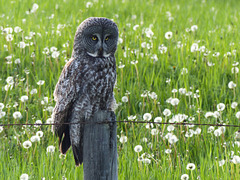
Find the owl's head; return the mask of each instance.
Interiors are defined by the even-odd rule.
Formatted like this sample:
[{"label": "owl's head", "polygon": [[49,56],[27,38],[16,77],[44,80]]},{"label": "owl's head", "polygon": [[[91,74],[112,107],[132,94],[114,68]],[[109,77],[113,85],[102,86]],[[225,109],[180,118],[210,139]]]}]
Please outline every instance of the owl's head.
[{"label": "owl's head", "polygon": [[109,57],[110,55],[114,55],[115,52],[117,48],[118,34],[118,29],[116,24],[112,21],[110,19],[97,17],[92,17],[83,21],[79,26],[75,35],[74,44],[74,53],[77,54],[85,53],[93,57]]}]

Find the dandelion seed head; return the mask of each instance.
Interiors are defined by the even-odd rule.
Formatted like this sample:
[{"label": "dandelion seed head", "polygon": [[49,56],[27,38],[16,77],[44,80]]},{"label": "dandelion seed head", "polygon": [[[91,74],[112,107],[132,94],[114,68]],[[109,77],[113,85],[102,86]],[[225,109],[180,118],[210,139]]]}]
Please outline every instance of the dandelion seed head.
[{"label": "dandelion seed head", "polygon": [[31,141],[27,140],[28,141],[23,142],[23,144],[22,144],[25,149],[27,149],[31,147],[32,145]]},{"label": "dandelion seed head", "polygon": [[188,180],[189,179],[189,175],[188,174],[184,174],[181,176],[181,180]]},{"label": "dandelion seed head", "polygon": [[122,102],[126,103],[127,101],[128,103],[128,97],[127,96],[123,96],[122,98]]},{"label": "dandelion seed head", "polygon": [[194,165],[196,164],[191,163],[187,164],[187,165],[186,169],[189,170],[194,170],[196,166]]},{"label": "dandelion seed head", "polygon": [[41,86],[42,85],[46,82],[43,80],[39,80],[37,83],[37,85]]},{"label": "dandelion seed head", "polygon": [[198,51],[198,44],[197,43],[193,43],[191,47],[191,52],[195,52]]},{"label": "dandelion seed head", "polygon": [[220,167],[224,165],[225,164],[225,160],[224,159],[220,161],[219,160],[219,165]]},{"label": "dandelion seed head", "polygon": [[32,142],[36,142],[40,141],[40,137],[36,135],[35,135],[31,137],[30,140]]},{"label": "dandelion seed head", "polygon": [[154,120],[154,122],[158,123],[162,122],[162,117],[156,117]]},{"label": "dandelion seed head", "polygon": [[230,89],[234,89],[236,86],[236,84],[232,81],[231,80],[228,84],[228,86]]},{"label": "dandelion seed head", "polygon": [[23,102],[29,101],[28,100],[28,96],[24,95],[23,97],[22,95],[20,100]]},{"label": "dandelion seed head", "polygon": [[17,111],[13,113],[13,118],[16,119],[21,119],[22,118],[22,114],[19,112]]},{"label": "dandelion seed head", "polygon": [[164,116],[168,116],[167,117],[171,115],[171,111],[168,109],[164,109],[163,114]]},{"label": "dandelion seed head", "polygon": [[51,145],[47,147],[47,153],[54,153],[55,149],[56,148],[52,145]]},{"label": "dandelion seed head", "polygon": [[122,144],[126,143],[127,141],[127,136],[121,136],[119,140]]},{"label": "dandelion seed head", "polygon": [[143,116],[143,120],[148,121],[150,121],[152,119],[152,115],[149,113],[145,113]]},{"label": "dandelion seed head", "polygon": [[221,103],[217,104],[217,110],[219,111],[223,111],[225,108],[225,104]]},{"label": "dandelion seed head", "polygon": [[134,147],[134,151],[137,152],[137,153],[142,151],[142,146],[140,145],[138,145]]},{"label": "dandelion seed head", "polygon": [[1,125],[0,128],[0,134],[3,130],[3,127]]},{"label": "dandelion seed head", "polygon": [[158,135],[159,131],[160,130],[153,128],[155,129],[151,129],[151,134],[154,136]]},{"label": "dandelion seed head", "polygon": [[30,92],[31,95],[36,94],[37,94],[37,89],[32,89]]},{"label": "dandelion seed head", "polygon": [[171,39],[173,35],[174,34],[170,31],[165,33],[165,38],[167,39]]},{"label": "dandelion seed head", "polygon": [[233,67],[231,70],[232,74],[236,73],[237,75],[239,72],[239,68],[237,67]]},{"label": "dandelion seed head", "polygon": [[25,173],[20,176],[20,180],[28,180],[29,178],[28,174]]},{"label": "dandelion seed head", "polygon": [[36,134],[37,136],[42,137],[43,137],[43,132],[41,131],[37,131]]}]

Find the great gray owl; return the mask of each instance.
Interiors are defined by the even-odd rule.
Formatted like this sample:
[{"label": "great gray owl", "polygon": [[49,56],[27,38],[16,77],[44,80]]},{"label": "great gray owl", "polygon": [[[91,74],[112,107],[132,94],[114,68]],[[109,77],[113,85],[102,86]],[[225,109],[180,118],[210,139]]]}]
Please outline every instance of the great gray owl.
[{"label": "great gray owl", "polygon": [[[54,92],[54,99],[56,103],[53,114],[54,123],[73,123],[86,121],[90,118],[99,110],[112,110],[115,103],[113,92],[114,85],[116,80],[116,64],[114,55],[117,48],[118,34],[118,29],[116,24],[112,21],[106,18],[93,17],[85,20],[79,25],[75,35],[72,56],[70,60],[66,64],[60,76]],[[66,124],[54,125],[53,128],[55,133],[59,138],[59,146],[61,153],[65,154],[71,145],[72,147],[76,165],[82,164],[83,160],[83,138],[84,124]]]}]

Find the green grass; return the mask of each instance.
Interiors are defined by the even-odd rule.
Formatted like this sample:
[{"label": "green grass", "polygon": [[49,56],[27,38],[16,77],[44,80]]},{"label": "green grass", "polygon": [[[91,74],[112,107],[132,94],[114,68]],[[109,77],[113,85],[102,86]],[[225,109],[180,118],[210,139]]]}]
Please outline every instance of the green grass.
[{"label": "green grass", "polygon": [[[174,115],[182,114],[196,118],[191,122],[187,117],[184,122],[201,123],[220,123],[240,125],[236,115],[239,110],[239,104],[235,109],[230,106],[232,102],[240,103],[239,94],[239,85],[240,81],[238,73],[232,73],[233,64],[239,61],[239,9],[240,3],[236,0],[225,1],[207,0],[204,4],[201,0],[183,1],[165,0],[161,1],[147,0],[132,1],[128,0],[121,1],[113,0],[93,2],[92,7],[86,8],[87,1],[39,1],[21,0],[12,1],[2,0],[0,4],[0,30],[10,27],[14,29],[17,25],[23,30],[18,33],[13,32],[13,41],[6,41],[6,33],[0,33],[0,102],[5,106],[0,112],[6,115],[0,118],[0,123],[33,123],[40,119],[44,124],[51,116],[51,109],[55,104],[53,97],[54,88],[64,65],[71,55],[74,37],[77,26],[85,19],[92,16],[102,16],[112,19],[117,23],[122,41],[119,45],[116,55],[117,65],[123,64],[126,67],[117,69],[117,84],[114,90],[116,99],[120,106],[116,109],[117,120],[125,120],[131,115],[136,115],[136,120],[143,120],[144,113],[152,113],[152,122],[155,117],[162,117],[163,121],[170,122]],[[238,163],[231,160],[240,156],[235,132],[239,129],[227,126],[220,136],[214,136],[218,126],[209,134],[207,126],[200,126],[201,134],[193,134],[191,138],[185,136],[186,132],[195,131],[198,126],[176,126],[172,133],[178,138],[177,142],[172,144],[165,138],[168,125],[155,126],[147,130],[146,124],[129,124],[118,124],[118,168],[119,179],[130,180],[181,179],[182,174],[188,174],[190,179],[240,179]],[[34,127],[11,126],[3,128],[0,134],[0,179],[19,179],[23,173],[27,173],[30,179],[60,179],[64,176],[68,179],[83,179],[83,167],[75,167],[72,153],[70,150],[65,157],[60,158],[57,139],[53,135],[49,126]],[[38,131],[42,131],[43,135],[38,142],[33,142],[31,147],[27,149],[23,147],[23,142],[29,140]],[[42,53],[44,49],[55,46],[61,55],[56,59]],[[219,103],[225,103],[225,109],[219,113],[219,117],[205,117],[206,112],[215,112]],[[205,46],[205,52],[210,51],[208,56],[204,56],[204,52],[191,52],[192,43],[198,43],[199,48]],[[178,90],[183,87],[188,92],[192,92],[192,96],[182,95],[178,92],[172,93],[173,88]],[[166,101],[171,97],[180,99],[179,105],[174,106]],[[39,5],[37,11],[28,15],[26,11],[32,8],[34,2]],[[153,99],[149,96],[141,97],[144,92],[156,93],[158,99]],[[7,77],[13,77],[13,82],[10,88],[6,91]],[[17,46],[22,41],[33,44],[22,49]],[[137,160],[141,156],[151,160],[150,165]],[[21,113],[22,119],[14,119],[13,114],[16,110]],[[133,150],[136,145],[140,145],[144,148],[139,154]],[[196,167],[193,171],[185,169],[189,163],[194,163]],[[54,153],[47,153],[47,148],[50,144],[55,147]],[[162,54],[158,48],[163,44],[167,48],[167,52]],[[169,109],[172,113],[168,118],[163,115],[164,109]],[[237,85],[233,90],[227,86],[231,80]],[[164,33],[172,31],[172,39],[166,39]],[[119,140],[121,136],[127,136],[127,142],[122,144]],[[145,32],[148,27],[154,34],[149,38]],[[198,25],[198,30],[187,32],[193,25]],[[155,128],[159,131],[158,135],[152,135],[150,130]],[[28,95],[28,99],[25,103],[20,100],[23,95]],[[187,68],[188,73],[181,75],[182,68]],[[40,80],[46,81],[41,87],[36,83]],[[122,96],[128,96],[128,102],[122,102]],[[142,43],[148,43],[151,48],[143,48]],[[29,39],[25,38],[32,32],[36,33]],[[38,89],[36,94],[30,94],[32,89]],[[225,159],[225,163],[222,167],[218,163]],[[212,55],[217,52],[221,53],[217,58]],[[165,153],[166,148],[173,151],[169,154]],[[169,21],[168,11],[174,19]],[[65,25],[62,29],[57,28],[59,24]],[[16,58],[20,58],[20,63],[15,63]],[[194,98],[197,90],[200,97]],[[63,47],[64,43],[69,43],[69,47]],[[226,52],[231,52],[231,56],[225,56]],[[140,25],[137,29],[133,30],[134,25]],[[155,54],[159,60],[152,60]],[[12,54],[10,61],[5,59]],[[48,97],[48,102],[44,101],[44,97]],[[135,65],[130,62],[139,61]],[[166,83],[167,79],[171,79],[170,83]],[[143,137],[147,138],[147,142],[143,141]],[[30,57],[34,51],[35,57]],[[208,64],[214,62],[214,67]],[[182,47],[178,48],[179,41]]]}]

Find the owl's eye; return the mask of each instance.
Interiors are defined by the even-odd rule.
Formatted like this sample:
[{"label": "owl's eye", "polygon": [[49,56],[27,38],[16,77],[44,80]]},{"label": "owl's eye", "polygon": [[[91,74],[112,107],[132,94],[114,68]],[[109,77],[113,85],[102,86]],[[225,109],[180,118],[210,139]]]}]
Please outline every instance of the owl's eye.
[{"label": "owl's eye", "polygon": [[92,36],[92,40],[95,41],[98,39],[97,36]]},{"label": "owl's eye", "polygon": [[105,41],[108,41],[109,40],[109,36],[108,35],[105,39]]}]

